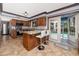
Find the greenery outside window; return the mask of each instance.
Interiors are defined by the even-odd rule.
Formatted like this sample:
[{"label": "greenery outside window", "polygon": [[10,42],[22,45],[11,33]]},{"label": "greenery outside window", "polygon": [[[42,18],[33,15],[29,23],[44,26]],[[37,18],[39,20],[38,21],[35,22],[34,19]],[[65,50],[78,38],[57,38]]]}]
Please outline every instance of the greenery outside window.
[{"label": "greenery outside window", "polygon": [[50,27],[52,28],[50,28],[52,33],[57,33],[57,22],[53,21],[55,22],[51,22]]},{"label": "greenery outside window", "polygon": [[75,17],[73,17],[69,19],[69,25],[70,31],[70,35],[75,35]]},{"label": "greenery outside window", "polygon": [[64,17],[62,18],[61,19],[61,34],[68,34],[68,17]]}]

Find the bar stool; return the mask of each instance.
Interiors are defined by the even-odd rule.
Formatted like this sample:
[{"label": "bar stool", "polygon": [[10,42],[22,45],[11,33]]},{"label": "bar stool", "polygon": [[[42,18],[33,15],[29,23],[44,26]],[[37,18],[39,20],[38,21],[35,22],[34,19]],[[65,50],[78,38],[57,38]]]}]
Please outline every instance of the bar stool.
[{"label": "bar stool", "polygon": [[38,47],[39,50],[44,50],[45,48],[42,43],[43,43],[43,39],[45,36],[45,31],[41,31],[41,34],[37,36],[36,37],[40,39],[40,45]]},{"label": "bar stool", "polygon": [[49,35],[49,30],[46,30],[45,35],[45,39],[44,44],[47,45],[48,45]]}]

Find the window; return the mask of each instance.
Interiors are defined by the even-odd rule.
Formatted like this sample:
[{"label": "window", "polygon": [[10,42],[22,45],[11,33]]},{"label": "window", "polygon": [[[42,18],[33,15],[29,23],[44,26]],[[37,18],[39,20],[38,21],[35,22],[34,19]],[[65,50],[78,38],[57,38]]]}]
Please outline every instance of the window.
[{"label": "window", "polygon": [[67,17],[63,17],[62,19],[61,17],[61,33],[63,34],[67,34],[68,32],[68,18]]},{"label": "window", "polygon": [[37,27],[37,20],[34,20],[32,23],[32,27]]},{"label": "window", "polygon": [[57,23],[58,22],[54,21],[50,23],[50,28],[52,33],[57,33]]},{"label": "window", "polygon": [[70,31],[70,35],[75,35],[75,17],[71,17],[69,20],[69,25]]},{"label": "window", "polygon": [[75,17],[73,16],[69,16],[67,17],[62,17],[61,20],[61,33],[64,34],[62,33],[67,34],[69,33],[71,35],[75,35]]}]

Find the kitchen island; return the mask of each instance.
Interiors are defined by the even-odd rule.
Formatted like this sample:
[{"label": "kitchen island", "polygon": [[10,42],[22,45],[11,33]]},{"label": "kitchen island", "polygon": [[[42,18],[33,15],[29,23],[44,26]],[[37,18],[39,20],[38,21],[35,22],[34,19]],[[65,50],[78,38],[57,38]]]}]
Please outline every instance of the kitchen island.
[{"label": "kitchen island", "polygon": [[31,50],[37,46],[39,45],[39,39],[35,37],[41,33],[37,31],[24,31],[23,34],[23,46],[24,46],[26,50],[30,51]]}]

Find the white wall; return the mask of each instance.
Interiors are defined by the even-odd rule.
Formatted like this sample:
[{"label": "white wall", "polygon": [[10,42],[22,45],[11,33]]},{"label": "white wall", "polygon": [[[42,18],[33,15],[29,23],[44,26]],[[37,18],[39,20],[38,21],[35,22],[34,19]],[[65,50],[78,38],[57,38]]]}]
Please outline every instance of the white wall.
[{"label": "white wall", "polygon": [[0,17],[1,21],[10,21],[12,18],[13,17],[1,16]]},{"label": "white wall", "polygon": [[[78,34],[79,32],[79,18],[78,19],[78,27],[77,25],[78,29]],[[79,15],[78,13],[78,18],[79,16]]]},{"label": "white wall", "polygon": [[23,15],[25,14],[23,14],[26,10],[28,12],[28,16],[32,16],[42,12],[47,11],[47,12],[50,11],[63,7],[68,5],[72,5],[68,3],[3,3],[3,10],[6,11],[18,14]]},{"label": "white wall", "polygon": [[76,16],[77,22],[77,30],[79,34],[79,12]]}]

